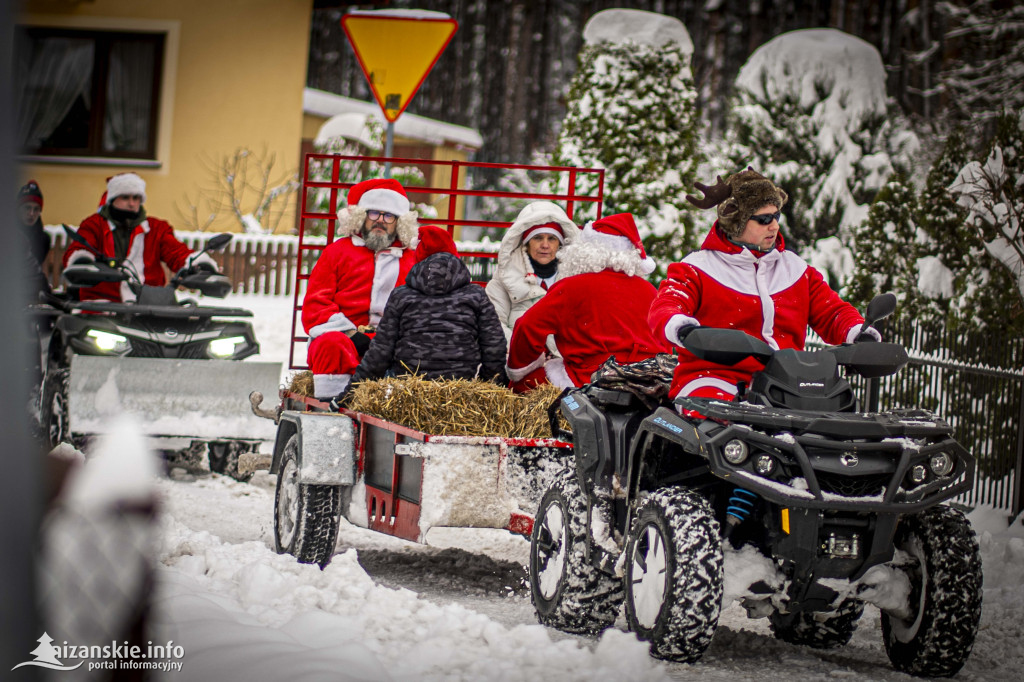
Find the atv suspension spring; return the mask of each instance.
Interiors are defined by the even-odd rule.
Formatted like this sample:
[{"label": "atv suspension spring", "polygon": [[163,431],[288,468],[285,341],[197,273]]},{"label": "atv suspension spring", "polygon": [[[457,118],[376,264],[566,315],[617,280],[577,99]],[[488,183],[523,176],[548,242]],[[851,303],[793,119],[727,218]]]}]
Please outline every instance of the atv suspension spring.
[{"label": "atv suspension spring", "polygon": [[745,489],[737,487],[734,490],[726,511],[727,517],[727,522],[732,526],[737,525],[747,519],[752,511],[757,500],[758,496],[754,493]]}]

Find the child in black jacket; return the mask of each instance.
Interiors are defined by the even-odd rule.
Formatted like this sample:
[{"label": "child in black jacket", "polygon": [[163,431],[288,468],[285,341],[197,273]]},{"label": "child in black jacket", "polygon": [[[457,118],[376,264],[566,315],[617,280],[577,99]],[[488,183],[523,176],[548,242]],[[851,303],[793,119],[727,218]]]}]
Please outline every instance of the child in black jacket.
[{"label": "child in black jacket", "polygon": [[469,271],[459,258],[454,242],[446,230],[433,226],[422,226],[419,231],[419,243],[416,250],[418,263],[411,268],[404,285],[391,294],[376,332],[352,379],[353,384],[361,380],[416,372],[428,379],[448,379],[452,378],[492,380],[502,385],[508,384],[505,372],[506,350],[505,337],[496,313],[483,288],[472,283]]}]

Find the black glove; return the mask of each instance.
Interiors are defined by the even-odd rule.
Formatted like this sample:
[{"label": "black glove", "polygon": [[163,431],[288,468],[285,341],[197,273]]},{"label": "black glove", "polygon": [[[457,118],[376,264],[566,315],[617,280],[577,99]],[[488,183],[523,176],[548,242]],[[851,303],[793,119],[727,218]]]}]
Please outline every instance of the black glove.
[{"label": "black glove", "polygon": [[677,333],[678,338],[681,344],[689,334],[698,329],[706,328],[702,325],[690,325],[685,327],[680,328]]},{"label": "black glove", "polygon": [[369,348],[371,341],[371,337],[361,332],[356,332],[350,336],[350,337],[360,357],[364,355]]},{"label": "black glove", "polygon": [[213,264],[206,262],[199,262],[192,265],[189,269],[191,273],[198,273],[203,271],[216,274],[217,270]]},{"label": "black glove", "polygon": [[330,400],[329,405],[331,412],[340,413],[342,409],[347,406],[352,386],[351,382],[348,387]]}]

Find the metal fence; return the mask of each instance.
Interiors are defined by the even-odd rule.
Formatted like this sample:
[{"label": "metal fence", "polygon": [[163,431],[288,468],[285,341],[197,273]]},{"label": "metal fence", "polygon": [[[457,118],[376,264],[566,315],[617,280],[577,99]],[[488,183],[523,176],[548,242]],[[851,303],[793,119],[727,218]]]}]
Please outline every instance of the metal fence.
[{"label": "metal fence", "polygon": [[895,325],[880,325],[884,339],[903,344],[908,350],[911,362],[896,375],[872,381],[852,380],[864,407],[870,411],[900,408],[920,408],[932,411],[952,425],[957,440],[977,458],[978,468],[974,487],[956,500],[972,508],[982,503],[1015,515],[1021,512],[1024,457],[1024,339],[1000,337],[990,334],[954,332],[910,321]]}]

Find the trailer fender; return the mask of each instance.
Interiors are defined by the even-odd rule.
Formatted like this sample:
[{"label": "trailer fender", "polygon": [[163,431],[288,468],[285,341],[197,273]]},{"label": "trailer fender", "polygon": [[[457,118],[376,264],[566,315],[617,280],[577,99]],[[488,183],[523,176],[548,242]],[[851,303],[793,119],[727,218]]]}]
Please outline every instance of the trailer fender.
[{"label": "trailer fender", "polygon": [[337,485],[352,486],[355,480],[357,437],[357,428],[354,420],[347,416],[338,414],[291,411],[281,412],[277,434],[275,440],[271,473],[278,474],[285,446],[292,435],[297,435],[299,464],[299,482],[303,484],[320,485]]}]

